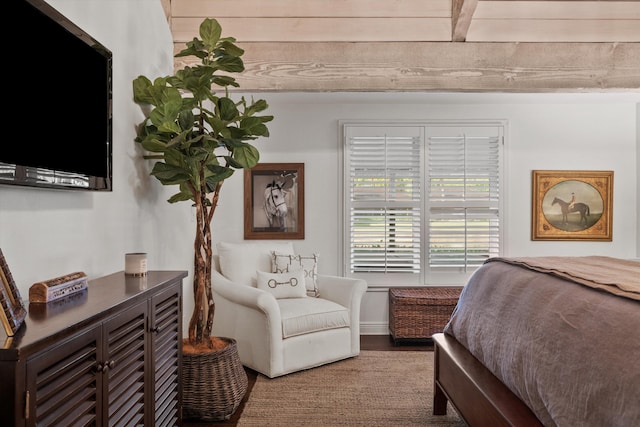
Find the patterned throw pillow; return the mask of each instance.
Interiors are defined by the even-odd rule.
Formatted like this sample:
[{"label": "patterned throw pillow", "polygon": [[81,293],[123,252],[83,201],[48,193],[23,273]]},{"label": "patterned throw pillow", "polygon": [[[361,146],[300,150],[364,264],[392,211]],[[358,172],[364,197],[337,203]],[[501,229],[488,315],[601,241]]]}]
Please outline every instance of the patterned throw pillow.
[{"label": "patterned throw pillow", "polygon": [[276,299],[293,298],[306,298],[306,290],[304,280],[304,274],[301,270],[283,273],[270,273],[261,271],[257,271],[257,288],[265,290],[273,294]]},{"label": "patterned throw pillow", "polygon": [[313,254],[308,256],[283,253],[275,251],[272,251],[272,273],[279,273],[288,272],[301,269],[304,272],[305,284],[308,296],[317,297],[320,295],[317,283],[317,276],[318,254]]}]

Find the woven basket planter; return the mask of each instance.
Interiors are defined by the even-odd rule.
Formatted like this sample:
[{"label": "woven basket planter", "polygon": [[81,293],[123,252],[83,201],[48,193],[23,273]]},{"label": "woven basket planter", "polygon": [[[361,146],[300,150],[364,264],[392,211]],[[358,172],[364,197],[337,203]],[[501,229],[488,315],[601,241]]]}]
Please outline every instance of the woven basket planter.
[{"label": "woven basket planter", "polygon": [[247,376],[238,354],[236,340],[218,336],[230,344],[222,349],[208,353],[198,354],[182,354],[182,390],[183,402],[182,413],[184,419],[197,419],[205,421],[219,421],[229,419],[237,409],[247,390],[248,382]]}]

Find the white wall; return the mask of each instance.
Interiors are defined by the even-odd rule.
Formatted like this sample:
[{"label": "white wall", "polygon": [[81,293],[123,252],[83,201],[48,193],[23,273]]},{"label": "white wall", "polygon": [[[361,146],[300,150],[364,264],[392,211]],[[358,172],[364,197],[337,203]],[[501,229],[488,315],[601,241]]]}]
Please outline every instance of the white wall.
[{"label": "white wall", "polygon": [[[299,252],[320,252],[320,274],[341,274],[339,255],[340,229],[339,178],[341,172],[338,119],[505,119],[509,121],[506,182],[506,255],[607,255],[623,257],[640,257],[638,214],[640,208],[638,175],[639,153],[640,92],[621,94],[497,94],[337,93],[243,94],[266,99],[275,118],[270,125],[271,137],[257,142],[262,162],[305,162],[306,239],[293,242]],[[174,192],[148,176],[149,165],[135,148],[135,126],[143,116],[132,100],[131,82],[138,75],[156,76],[172,73],[172,42],[159,0],[48,0],[58,9],[114,52],[114,191],[110,193],[80,193],[0,186],[0,246],[25,300],[31,283],[76,271],[85,271],[90,279],[124,269],[124,252],[148,251],[150,269],[186,270],[184,307],[186,319],[191,313],[192,242],[195,224],[189,203],[169,204],[165,200]],[[613,242],[534,242],[530,240],[531,200],[531,173],[532,169],[585,169],[614,171]],[[213,226],[214,241],[241,241],[243,237],[243,188],[241,171],[226,181]],[[387,288],[372,283],[363,305],[362,333],[387,333]]]},{"label": "white wall", "polygon": [[[506,160],[505,256],[568,255],[605,255],[629,258],[637,256],[637,166],[636,105],[640,100],[640,94],[540,94],[534,95],[512,94],[396,94],[391,93],[347,94],[343,93],[299,94],[253,94],[266,99],[275,118],[270,127],[271,137],[259,143],[263,162],[305,162],[306,239],[293,243],[300,252],[320,252],[320,274],[341,274],[342,268],[339,256],[340,218],[339,176],[341,171],[338,119],[412,120],[417,119],[504,119],[508,121]],[[533,169],[568,170],[614,170],[613,242],[581,242],[535,241],[530,240],[531,220],[531,173]],[[215,221],[214,230],[217,240],[242,241],[242,179],[236,175],[227,184],[221,201],[224,205]],[[363,304],[362,333],[385,333],[388,320],[388,287],[381,283],[369,283],[370,287]]]},{"label": "white wall", "polygon": [[[192,262],[191,243],[184,239],[183,231],[171,224],[189,222],[190,214],[188,206],[172,206],[165,202],[172,192],[149,177],[147,161],[141,161],[135,142],[135,125],[144,119],[140,108],[132,102],[132,80],[140,74],[155,76],[171,73],[173,69],[173,42],[160,2],[156,0],[49,0],[50,4],[111,50],[113,54],[113,151],[114,190],[108,193],[89,193],[0,186],[0,246],[24,299],[28,299],[28,290],[32,283],[83,270],[91,279],[124,269],[124,252],[149,251],[149,268],[187,270]],[[60,100],[46,100],[46,85],[55,83],[44,80],[41,101],[43,108],[61,108]],[[70,107],[68,132],[73,132],[72,108],[84,108],[79,105]],[[80,78],[78,87],[69,87],[69,91],[81,91]],[[64,145],[63,135],[56,142]],[[11,143],[28,143],[28,141],[14,141]]]}]

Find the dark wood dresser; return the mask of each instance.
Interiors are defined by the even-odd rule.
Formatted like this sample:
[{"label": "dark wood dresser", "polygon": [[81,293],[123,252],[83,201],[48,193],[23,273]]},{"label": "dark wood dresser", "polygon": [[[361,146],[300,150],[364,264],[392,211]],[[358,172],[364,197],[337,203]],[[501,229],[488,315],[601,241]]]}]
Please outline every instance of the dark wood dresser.
[{"label": "dark wood dresser", "polygon": [[101,426],[181,426],[181,394],[180,389],[182,334],[182,281],[187,275],[187,271],[149,271],[146,277],[127,276],[120,272],[90,281],[86,290],[48,303],[29,304],[27,317],[15,336],[9,338],[0,330],[0,416],[4,425],[27,426],[45,425],[50,426],[90,425]]}]

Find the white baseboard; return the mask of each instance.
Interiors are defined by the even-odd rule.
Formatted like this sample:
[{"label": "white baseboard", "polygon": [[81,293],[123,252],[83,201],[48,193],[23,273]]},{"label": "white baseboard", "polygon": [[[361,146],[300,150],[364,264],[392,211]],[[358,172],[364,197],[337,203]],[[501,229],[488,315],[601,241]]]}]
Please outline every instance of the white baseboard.
[{"label": "white baseboard", "polygon": [[360,327],[360,335],[389,335],[389,327],[387,322],[361,322]]}]

